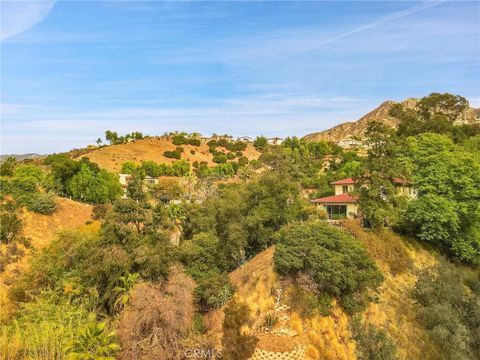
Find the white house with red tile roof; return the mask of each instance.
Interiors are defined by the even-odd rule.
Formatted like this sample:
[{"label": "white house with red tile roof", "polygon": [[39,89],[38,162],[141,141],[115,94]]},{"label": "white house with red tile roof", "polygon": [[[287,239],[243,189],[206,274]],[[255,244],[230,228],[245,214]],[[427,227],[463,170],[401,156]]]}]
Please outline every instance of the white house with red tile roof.
[{"label": "white house with red tile roof", "polygon": [[[349,218],[354,218],[358,217],[358,198],[352,194],[355,186],[355,180],[351,178],[347,178],[329,183],[334,187],[335,195],[312,200],[312,202],[322,207],[328,214],[330,219]],[[412,188],[411,183],[403,179],[395,178],[393,181],[397,194],[411,198],[415,198],[417,194],[415,190]]]}]

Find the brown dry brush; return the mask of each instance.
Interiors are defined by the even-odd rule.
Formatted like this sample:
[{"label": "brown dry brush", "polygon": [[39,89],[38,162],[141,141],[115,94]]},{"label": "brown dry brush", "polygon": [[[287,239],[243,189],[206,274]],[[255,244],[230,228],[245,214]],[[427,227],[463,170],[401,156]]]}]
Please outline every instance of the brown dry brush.
[{"label": "brown dry brush", "polygon": [[181,269],[175,268],[166,282],[162,284],[155,284],[139,283],[132,290],[129,305],[122,315],[118,325],[118,335],[123,349],[117,358],[124,360],[137,359],[179,359],[183,356],[183,348],[182,341],[190,330],[195,310],[194,305],[193,292],[195,284]]}]

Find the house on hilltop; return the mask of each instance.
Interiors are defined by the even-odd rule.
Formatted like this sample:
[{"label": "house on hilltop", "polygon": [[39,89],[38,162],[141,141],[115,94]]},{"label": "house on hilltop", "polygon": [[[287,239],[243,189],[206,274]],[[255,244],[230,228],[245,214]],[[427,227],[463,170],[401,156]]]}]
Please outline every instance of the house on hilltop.
[{"label": "house on hilltop", "polygon": [[[352,194],[355,186],[355,180],[351,178],[347,178],[329,183],[334,187],[335,195],[312,200],[311,201],[328,213],[329,218],[332,219],[348,218],[353,219],[359,217],[358,201],[358,197]],[[397,194],[403,196],[410,198],[416,198],[417,194],[411,183],[403,179],[395,178],[393,182]]]},{"label": "house on hilltop", "polygon": [[270,145],[279,145],[283,143],[284,139],[279,137],[275,137],[273,138],[269,138],[267,139],[267,143]]}]

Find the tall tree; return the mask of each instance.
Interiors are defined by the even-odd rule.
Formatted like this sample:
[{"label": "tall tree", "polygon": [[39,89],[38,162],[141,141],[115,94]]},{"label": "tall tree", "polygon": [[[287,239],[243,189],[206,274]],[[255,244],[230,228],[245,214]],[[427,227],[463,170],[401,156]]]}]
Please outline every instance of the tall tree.
[{"label": "tall tree", "polygon": [[368,149],[368,154],[362,173],[357,180],[355,187],[355,191],[359,197],[358,201],[362,215],[367,225],[374,227],[378,227],[395,222],[399,203],[395,193],[394,179],[404,177],[404,172],[401,165],[397,160],[396,156],[397,144],[394,129],[383,123],[377,121],[373,121],[368,124],[365,134],[366,138],[365,143]]}]

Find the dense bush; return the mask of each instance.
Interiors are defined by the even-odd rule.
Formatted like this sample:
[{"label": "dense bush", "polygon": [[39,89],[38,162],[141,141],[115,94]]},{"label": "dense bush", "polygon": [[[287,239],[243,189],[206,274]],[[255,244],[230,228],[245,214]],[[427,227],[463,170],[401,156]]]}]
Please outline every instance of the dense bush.
[{"label": "dense bush", "polygon": [[31,358],[36,359],[62,359],[66,357],[66,351],[69,344],[77,339],[83,327],[94,319],[95,315],[88,310],[85,306],[73,303],[51,291],[46,291],[36,297],[35,302],[23,304],[22,308],[15,316],[16,321],[2,327],[3,331],[0,335],[0,353],[7,359]]},{"label": "dense bush", "polygon": [[9,157],[4,161],[0,163],[0,176],[12,176],[16,166],[16,159],[12,157]]},{"label": "dense bush", "polygon": [[89,358],[98,359],[98,358],[103,359],[113,358],[116,353],[120,350],[120,346],[116,342],[116,337],[114,333],[109,331],[108,330],[105,322],[100,323],[92,322],[83,328],[76,339],[72,340],[66,350],[68,360],[73,360]]},{"label": "dense bush", "polygon": [[175,135],[172,139],[173,144],[178,146],[183,145],[192,145],[197,147],[200,146],[201,142],[200,139],[194,138],[190,138],[184,135]]},{"label": "dense bush", "polygon": [[222,153],[213,156],[212,161],[219,164],[226,163],[228,159],[227,155]]},{"label": "dense bush", "polygon": [[12,201],[8,201],[4,203],[0,203],[0,243],[8,244],[15,241],[19,237],[21,233],[22,227],[22,222],[17,213],[17,207]]},{"label": "dense bush", "polygon": [[413,297],[418,303],[418,317],[428,331],[432,339],[441,349],[445,353],[447,358],[456,359],[478,359],[480,355],[480,280],[477,273],[476,277],[466,278],[453,266],[444,261],[438,265],[427,269],[420,273],[413,292]]},{"label": "dense bush", "polygon": [[357,358],[360,360],[394,360],[398,359],[396,352],[396,346],[385,330],[372,324],[362,324],[358,318],[355,318],[352,323],[351,330],[355,341],[357,345],[356,350]]},{"label": "dense bush", "polygon": [[184,176],[190,173],[190,163],[185,160],[174,161],[173,164],[157,163],[153,161],[142,161],[140,166],[135,166],[132,170],[130,164],[126,170],[131,170],[128,173],[132,174],[141,172],[147,175],[152,177],[169,176]]},{"label": "dense bush", "polygon": [[282,275],[295,275],[301,272],[307,273],[315,282],[321,292],[338,298],[342,306],[349,312],[354,312],[363,308],[370,299],[369,291],[376,290],[382,281],[383,277],[362,246],[355,239],[343,232],[325,223],[319,222],[312,222],[308,223],[296,223],[286,227],[278,233],[276,250],[274,258],[276,270]]},{"label": "dense bush", "polygon": [[163,154],[164,156],[168,158],[181,159],[181,152],[178,150],[175,150],[171,151],[165,151]]},{"label": "dense bush", "polygon": [[246,328],[252,325],[253,321],[250,314],[250,310],[247,304],[239,302],[235,299],[229,302],[229,303],[224,310],[223,330],[222,347],[222,358],[229,360],[247,360],[252,356],[258,339],[254,335],[247,332]]},{"label": "dense bush", "polygon": [[411,169],[414,181],[419,194],[419,198],[409,204],[404,214],[402,228],[409,233],[425,241],[442,246],[447,252],[463,261],[476,264],[480,262],[480,213],[478,209],[478,199],[480,195],[480,156],[478,152],[471,152],[453,143],[446,135],[430,134],[420,134],[417,138],[409,138],[401,156],[402,161]]},{"label": "dense bush", "polygon": [[51,193],[36,192],[30,196],[26,204],[27,208],[32,211],[43,214],[51,214],[56,210],[57,206],[55,200],[55,195]]},{"label": "dense bush", "polygon": [[319,296],[308,290],[307,290],[300,286],[296,285],[291,287],[287,293],[288,305],[295,311],[299,313],[302,317],[306,318],[310,318],[321,315],[323,316],[327,316],[330,314],[330,310],[332,298],[328,296]]},{"label": "dense bush", "polygon": [[231,177],[235,175],[236,171],[232,163],[226,163],[222,164],[219,164],[215,166],[209,168],[206,164],[200,165],[196,172],[197,176],[201,177],[199,178],[204,178],[210,176],[227,177]]},{"label": "dense bush", "polygon": [[253,143],[254,147],[258,150],[264,150],[268,145],[268,143],[266,137],[262,136],[257,136],[254,141]]},{"label": "dense bush", "polygon": [[82,165],[80,171],[72,177],[68,185],[67,191],[76,199],[87,202],[96,203],[104,203],[114,200],[124,193],[121,187],[117,176],[102,170],[96,173],[86,165]]},{"label": "dense bush", "polygon": [[243,156],[238,159],[238,165],[241,167],[248,165],[249,161],[247,157],[243,157]]},{"label": "dense bush", "polygon": [[49,178],[49,188],[57,190],[60,194],[70,196],[77,200],[93,203],[104,203],[115,200],[123,194],[123,190],[121,186],[117,175],[100,169],[97,164],[90,162],[88,158],[82,158],[78,161],[73,160],[64,154],[48,155],[44,162],[46,165],[50,165],[51,171]]}]

